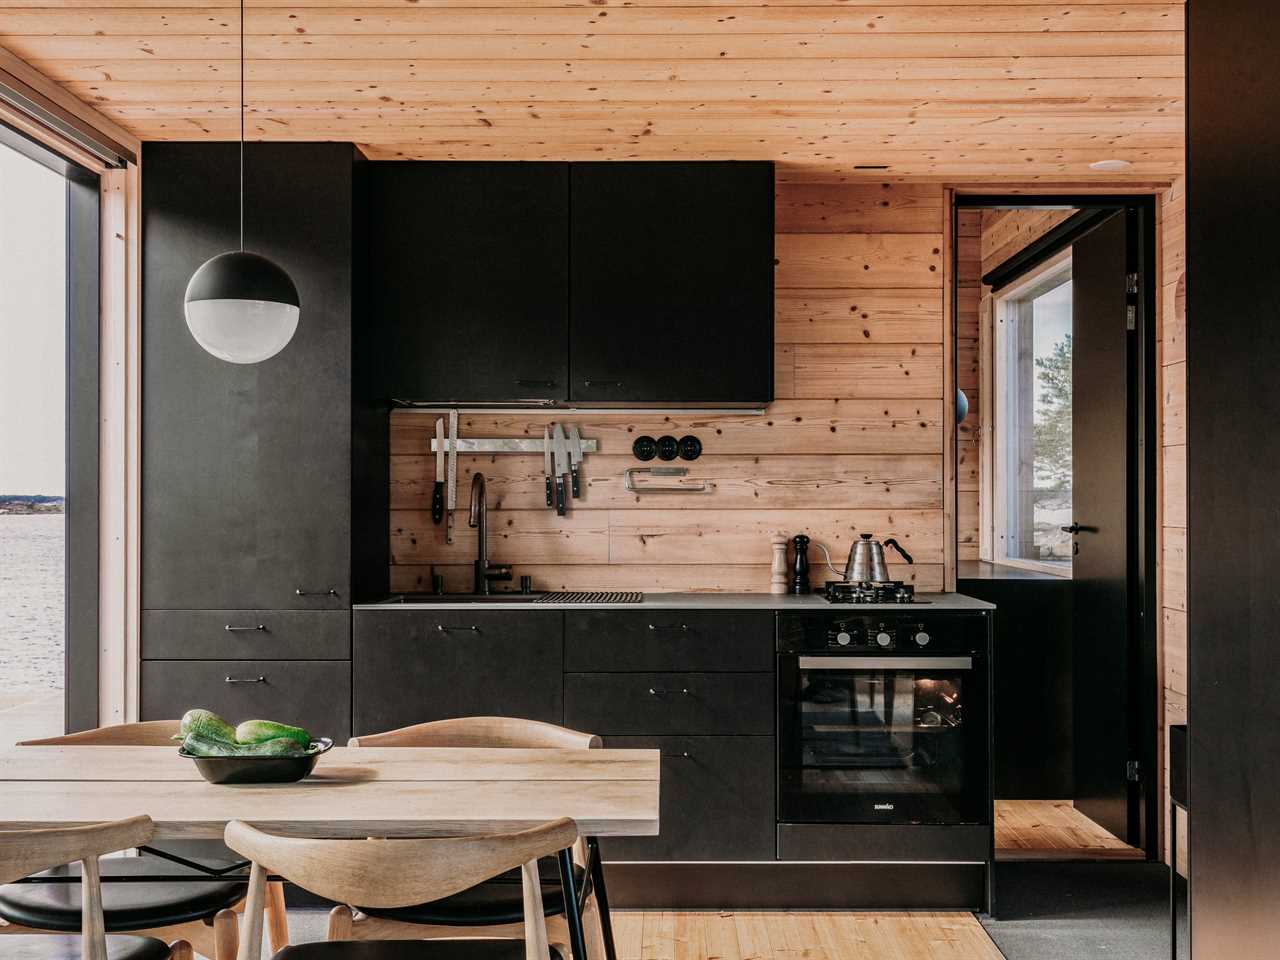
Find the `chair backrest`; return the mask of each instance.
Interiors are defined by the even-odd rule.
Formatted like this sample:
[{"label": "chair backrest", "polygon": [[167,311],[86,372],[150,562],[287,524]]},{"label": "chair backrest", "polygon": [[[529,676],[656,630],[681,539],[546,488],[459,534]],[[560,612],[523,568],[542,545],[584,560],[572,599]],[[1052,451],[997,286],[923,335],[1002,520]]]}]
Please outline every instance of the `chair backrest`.
[{"label": "chair backrest", "polygon": [[337,902],[389,908],[434,901],[472,887],[518,866],[523,870],[528,957],[545,960],[547,953],[537,871],[537,858],[571,847],[579,835],[574,821],[562,818],[518,833],[454,838],[341,840],[285,837],[265,833],[241,821],[230,821],[224,832],[225,844],[253,862],[246,914],[246,927],[237,960],[260,960],[261,952],[261,905],[268,874],[278,875],[311,892]]},{"label": "chair backrest", "polygon": [[601,747],[601,740],[598,736],[535,720],[501,717],[466,717],[417,724],[384,732],[351,738],[348,747],[458,747],[591,749]]},{"label": "chair backrest", "polygon": [[60,736],[19,742],[18,746],[71,745],[162,746],[174,747],[173,737],[179,733],[180,720],[156,720],[113,725]]},{"label": "chair backrest", "polygon": [[101,855],[139,846],[150,841],[155,831],[153,821],[145,815],[130,819],[78,827],[0,831],[0,883],[9,883],[48,868],[77,861],[83,863],[81,880],[83,960],[108,960],[98,859]]}]

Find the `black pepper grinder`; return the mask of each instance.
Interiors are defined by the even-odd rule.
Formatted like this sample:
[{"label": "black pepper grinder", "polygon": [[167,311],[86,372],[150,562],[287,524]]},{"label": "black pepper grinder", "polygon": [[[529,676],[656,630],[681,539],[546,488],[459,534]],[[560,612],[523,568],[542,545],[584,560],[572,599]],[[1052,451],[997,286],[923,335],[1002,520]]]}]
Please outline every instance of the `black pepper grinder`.
[{"label": "black pepper grinder", "polygon": [[793,538],[794,556],[792,586],[792,593],[806,595],[810,593],[808,549],[810,541],[809,537],[800,533]]}]

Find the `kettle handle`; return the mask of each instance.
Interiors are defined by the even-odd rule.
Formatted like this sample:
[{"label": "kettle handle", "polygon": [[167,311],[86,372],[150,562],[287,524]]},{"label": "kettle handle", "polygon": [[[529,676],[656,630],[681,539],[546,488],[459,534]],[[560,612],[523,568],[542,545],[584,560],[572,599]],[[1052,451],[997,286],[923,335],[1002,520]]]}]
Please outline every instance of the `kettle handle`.
[{"label": "kettle handle", "polygon": [[895,539],[891,538],[883,541],[883,547],[893,547],[908,564],[914,564],[914,560],[898,543]]}]

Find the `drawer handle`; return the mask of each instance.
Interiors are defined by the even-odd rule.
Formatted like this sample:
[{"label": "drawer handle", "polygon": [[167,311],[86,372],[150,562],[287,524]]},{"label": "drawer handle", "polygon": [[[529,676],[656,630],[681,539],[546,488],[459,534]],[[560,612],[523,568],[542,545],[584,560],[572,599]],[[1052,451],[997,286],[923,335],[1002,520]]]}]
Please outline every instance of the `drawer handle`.
[{"label": "drawer handle", "polygon": [[516,379],[516,385],[523,387],[533,387],[551,389],[556,386],[556,381],[549,379]]},{"label": "drawer handle", "polygon": [[[662,697],[675,691],[668,690],[664,688],[657,688],[651,687],[648,691],[649,694],[656,697]],[[687,688],[683,688],[678,691],[681,695],[688,696],[692,696],[691,691]]]},{"label": "drawer handle", "polygon": [[650,623],[647,628],[651,631],[662,631],[666,630],[675,631],[688,631],[688,625],[683,623],[666,625],[656,624]]},{"label": "drawer handle", "polygon": [[455,631],[462,631],[479,632],[480,628],[476,625],[456,627],[441,624],[437,624],[436,628],[438,632],[445,633]]},{"label": "drawer handle", "polygon": [[307,591],[300,587],[295,589],[295,595],[299,597],[331,597],[335,598],[339,596],[338,592],[332,588],[321,591]]},{"label": "drawer handle", "polygon": [[585,379],[583,382],[586,387],[622,387],[622,380],[616,380]]},{"label": "drawer handle", "polygon": [[255,626],[236,626],[228,624],[224,626],[224,630],[228,632],[266,632],[267,628],[262,623]]},{"label": "drawer handle", "polygon": [[662,754],[661,759],[682,760],[693,760],[694,758],[692,754],[687,751],[675,754]]},{"label": "drawer handle", "polygon": [[265,676],[259,676],[255,678],[240,678],[229,676],[224,677],[224,682],[231,684],[240,683],[265,683],[266,679]]}]

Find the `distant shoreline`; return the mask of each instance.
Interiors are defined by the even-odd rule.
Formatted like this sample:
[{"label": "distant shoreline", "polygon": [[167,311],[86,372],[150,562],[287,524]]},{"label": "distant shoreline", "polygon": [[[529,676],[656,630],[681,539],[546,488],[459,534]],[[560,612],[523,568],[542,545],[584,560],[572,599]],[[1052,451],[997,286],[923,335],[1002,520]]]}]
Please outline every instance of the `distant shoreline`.
[{"label": "distant shoreline", "polygon": [[11,515],[63,514],[65,510],[65,498],[61,497],[42,495],[0,495],[0,516]]}]

